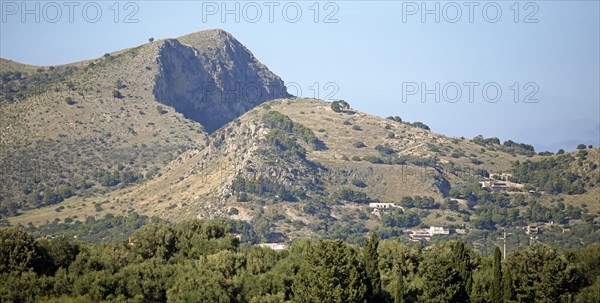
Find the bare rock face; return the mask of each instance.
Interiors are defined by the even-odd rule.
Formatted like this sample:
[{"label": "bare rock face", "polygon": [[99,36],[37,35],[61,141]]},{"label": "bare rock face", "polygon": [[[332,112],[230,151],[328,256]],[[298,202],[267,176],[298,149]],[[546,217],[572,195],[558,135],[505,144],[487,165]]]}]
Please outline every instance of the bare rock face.
[{"label": "bare rock face", "polygon": [[273,99],[290,97],[282,80],[254,57],[252,53],[228,33],[221,30],[208,30],[181,37],[177,39],[166,40],[161,49],[157,60],[160,66],[153,92],[156,99],[160,102],[173,108],[187,117],[202,124],[209,133],[213,132],[241,115],[262,102]]}]

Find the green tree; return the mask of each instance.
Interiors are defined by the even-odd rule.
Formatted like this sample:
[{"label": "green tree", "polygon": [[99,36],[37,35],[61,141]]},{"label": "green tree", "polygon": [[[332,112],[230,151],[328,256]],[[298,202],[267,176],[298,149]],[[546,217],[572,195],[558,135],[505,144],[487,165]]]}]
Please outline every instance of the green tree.
[{"label": "green tree", "polygon": [[167,299],[166,295],[167,287],[169,283],[169,279],[173,274],[171,266],[167,266],[163,260],[157,258],[153,258],[140,263],[130,264],[119,271],[115,276],[117,283],[115,295],[122,295],[127,298],[143,298],[144,302],[165,302]]},{"label": "green tree", "polygon": [[473,274],[473,284],[470,296],[471,303],[490,303],[492,295],[491,294],[491,288],[493,284],[493,270],[492,266],[493,260],[491,259],[484,259],[482,264],[479,265],[477,269]]},{"label": "green tree", "polygon": [[496,246],[494,251],[493,268],[493,277],[491,289],[491,303],[503,303],[502,287],[503,288],[502,280],[501,257],[501,253],[499,247]]},{"label": "green tree", "polygon": [[403,303],[405,302],[404,298],[405,292],[405,286],[404,279],[402,273],[398,273],[398,277],[396,280],[396,284],[394,288],[394,294],[393,299],[394,297],[394,303]]},{"label": "green tree", "polygon": [[578,294],[576,296],[574,301],[577,303],[581,303],[600,302],[600,276],[596,278],[595,282],[591,285],[580,290]]},{"label": "green tree", "polygon": [[174,269],[174,275],[172,278],[172,285],[167,291],[167,302],[204,302],[227,303],[231,302],[230,292],[226,280],[219,272],[210,270],[204,262],[200,261],[189,261],[177,264]]},{"label": "green tree", "polygon": [[10,228],[0,228],[0,273],[22,272],[32,268],[37,256],[34,238],[22,229],[17,227],[12,227]]},{"label": "green tree", "polygon": [[514,297],[514,292],[512,276],[510,269],[511,268],[505,267],[503,271],[503,276],[502,280],[503,286],[503,302],[507,303],[508,302],[512,302],[512,301]]},{"label": "green tree", "polygon": [[176,239],[175,234],[172,228],[165,224],[151,224],[145,226],[133,234],[132,239],[132,251],[144,259],[157,258],[168,260],[176,251]]},{"label": "green tree", "polygon": [[382,297],[381,288],[381,279],[378,264],[379,257],[378,252],[379,239],[375,233],[372,233],[365,243],[363,255],[365,267],[366,274],[368,282],[368,291],[369,301],[376,302],[380,301]]},{"label": "green tree", "polygon": [[205,255],[214,254],[224,250],[236,250],[240,241],[235,236],[230,233],[231,227],[223,220],[208,221],[196,220],[189,220],[181,223],[175,226],[174,230],[177,240],[176,246],[177,254],[180,259],[197,259],[201,256]]},{"label": "green tree", "polygon": [[459,274],[461,279],[461,283],[458,294],[457,298],[459,302],[469,302],[469,295],[471,292],[472,281],[471,262],[471,258],[470,253],[465,245],[463,241],[457,241],[453,246],[453,252],[454,262]]},{"label": "green tree", "polygon": [[72,262],[73,262],[80,251],[80,247],[78,243],[72,242],[63,237],[57,237],[53,239],[39,239],[36,243],[38,254],[41,258],[37,258],[36,267],[40,273],[52,275],[60,268],[68,268]]},{"label": "green tree", "polygon": [[425,253],[424,260],[420,266],[420,272],[424,282],[422,295],[419,296],[419,301],[430,302],[460,302],[462,303],[470,301],[469,294],[471,292],[472,280],[470,264],[470,254],[467,250],[463,242],[447,242],[445,243],[439,243]]},{"label": "green tree", "polygon": [[396,238],[388,240],[380,241],[378,252],[379,252],[379,265],[382,282],[382,287],[386,293],[393,294],[397,294],[400,281],[397,279],[402,278],[401,284],[402,288],[400,291],[403,295],[403,299],[407,302],[414,302],[419,301],[417,297],[421,292],[421,284],[419,274],[419,265],[422,259],[422,254],[419,249],[419,245],[413,245],[408,247],[401,243],[400,238]]},{"label": "green tree", "polygon": [[537,242],[526,248],[518,251],[507,260],[506,266],[509,267],[513,280],[515,299],[520,302],[540,302],[545,303],[565,301],[570,295],[570,291],[574,277],[574,273],[573,268],[568,268],[564,259],[553,249],[545,245]]},{"label": "green tree", "polygon": [[341,240],[332,241],[324,240],[309,246],[306,253],[302,259],[298,272],[294,279],[292,287],[293,295],[292,302],[306,303],[313,302],[317,303],[326,302],[338,303],[347,302],[366,302],[368,286],[364,266],[359,260],[355,251]]}]

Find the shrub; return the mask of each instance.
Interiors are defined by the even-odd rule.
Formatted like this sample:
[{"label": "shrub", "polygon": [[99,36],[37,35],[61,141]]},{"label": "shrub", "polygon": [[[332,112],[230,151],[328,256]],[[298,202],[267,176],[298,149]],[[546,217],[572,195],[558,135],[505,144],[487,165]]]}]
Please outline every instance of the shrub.
[{"label": "shrub", "polygon": [[342,188],[335,194],[336,198],[340,199],[340,200],[359,203],[368,203],[372,200],[363,192],[359,191],[357,191],[347,188]]},{"label": "shrub", "polygon": [[456,151],[458,152],[453,152],[451,155],[451,157],[455,158],[459,158],[465,156],[464,152],[460,151]]},{"label": "shrub", "polygon": [[382,145],[377,145],[375,148],[379,153],[385,156],[387,156],[392,155],[396,153],[391,147]]},{"label": "shrub", "polygon": [[430,143],[428,143],[428,149],[433,152],[439,153],[441,151],[439,147],[434,144]]},{"label": "shrub", "polygon": [[402,119],[398,116],[390,116],[386,118],[386,119],[401,123],[402,123]]},{"label": "shrub", "polygon": [[238,194],[237,199],[238,202],[247,202],[248,200],[248,196],[246,192],[242,192]]},{"label": "shrub", "polygon": [[118,91],[118,89],[122,89],[126,87],[123,83],[122,80],[119,79],[115,81],[115,87]]},{"label": "shrub", "polygon": [[352,129],[358,131],[362,131],[361,127],[358,125],[353,125]]},{"label": "shrub", "polygon": [[366,182],[365,184],[362,180],[356,179],[352,179],[351,182],[354,186],[361,188],[363,188],[367,187]]},{"label": "shrub", "polygon": [[[305,142],[309,144],[315,150],[323,150],[327,149],[326,145],[316,137],[312,130],[301,124],[294,122],[287,116],[281,113],[274,111],[272,111],[263,115],[263,121],[267,126],[273,130],[269,133],[268,137],[273,137],[279,134],[279,136],[283,141],[294,141],[296,136],[300,137]],[[292,146],[296,144],[293,142]]]},{"label": "shrub", "polygon": [[101,204],[95,204],[94,207],[96,212],[101,212],[103,209]]},{"label": "shrub", "polygon": [[471,158],[471,163],[477,165],[479,165],[483,163],[482,161],[476,158]]},{"label": "shrub", "polygon": [[364,160],[374,164],[381,164],[385,162],[380,158],[376,156],[366,156],[362,159]]},{"label": "shrub", "polygon": [[356,148],[362,148],[367,146],[363,143],[365,142],[359,141],[356,142],[352,145]]},{"label": "shrub", "polygon": [[65,102],[69,105],[73,105],[77,103],[72,97],[66,97]]},{"label": "shrub", "polygon": [[162,107],[163,106],[158,105],[156,108],[158,113],[161,115],[168,113],[169,112]]}]

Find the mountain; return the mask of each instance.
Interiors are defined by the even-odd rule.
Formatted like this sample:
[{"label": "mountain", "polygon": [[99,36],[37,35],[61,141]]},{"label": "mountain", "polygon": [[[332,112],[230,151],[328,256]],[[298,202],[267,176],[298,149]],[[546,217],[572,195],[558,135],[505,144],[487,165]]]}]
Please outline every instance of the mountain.
[{"label": "mountain", "polygon": [[175,157],[185,151],[205,144],[209,134],[268,98],[288,97],[283,81],[264,66],[242,45],[229,34],[221,30],[207,30],[175,39],[167,39],[104,55],[100,58],[61,66],[35,67],[1,59],[0,64],[1,87],[0,92],[0,166],[2,170],[0,177],[0,214],[16,214],[19,210],[53,204],[75,195],[85,196],[109,191],[148,179]]},{"label": "mountain", "polygon": [[209,133],[213,132],[257,105],[269,99],[289,97],[282,80],[270,71],[253,56],[251,52],[229,34],[221,30],[208,30],[181,37],[177,39],[169,39],[164,42],[157,60],[160,67],[160,71],[157,77],[153,92],[156,99],[163,104],[171,106],[188,118],[201,123]]},{"label": "mountain", "polygon": [[[245,47],[223,30],[209,30],[173,39],[168,39],[109,54],[97,59],[56,67],[31,67],[3,60],[2,78],[3,90],[0,113],[2,185],[0,203],[11,224],[49,225],[112,215],[136,213],[176,221],[192,218],[223,217],[247,222],[263,242],[279,242],[301,237],[343,238],[359,243],[366,231],[376,231],[382,237],[396,236],[413,229],[439,225],[454,230],[471,230],[465,237],[490,248],[501,227],[522,235],[524,226],[549,224],[544,238],[572,247],[600,239],[598,224],[600,151],[593,147],[566,154],[536,153],[531,145],[479,136],[472,139],[448,137],[430,130],[424,123],[404,121],[399,117],[382,118],[354,110],[346,101],[328,102],[289,96],[282,80],[267,69]],[[561,233],[566,226],[573,227],[573,234]]]}]

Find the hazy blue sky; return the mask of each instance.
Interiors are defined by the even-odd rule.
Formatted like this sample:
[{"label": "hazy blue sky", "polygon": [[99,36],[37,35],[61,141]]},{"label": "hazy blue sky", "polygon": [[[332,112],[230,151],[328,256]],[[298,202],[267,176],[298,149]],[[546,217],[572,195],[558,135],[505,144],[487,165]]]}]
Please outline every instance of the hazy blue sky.
[{"label": "hazy blue sky", "polygon": [[[209,28],[221,28],[231,33],[254,53],[257,58],[288,83],[292,83],[291,94],[301,90],[301,96],[314,97],[318,88],[319,98],[345,99],[356,109],[381,116],[398,115],[407,121],[422,121],[437,132],[452,136],[472,137],[479,134],[533,144],[538,151],[563,149],[572,150],[579,142],[600,146],[600,1],[541,1],[527,2],[501,1],[438,2],[382,1],[291,1],[287,2],[199,1],[92,1],[78,2],[10,1],[0,0],[0,57],[37,65],[55,65],[101,56],[105,53],[146,43],[149,37],[170,38]],[[439,82],[439,103],[434,92],[421,97],[422,89],[434,90]],[[495,98],[498,87],[502,97]],[[457,88],[463,93],[457,98]]]}]

